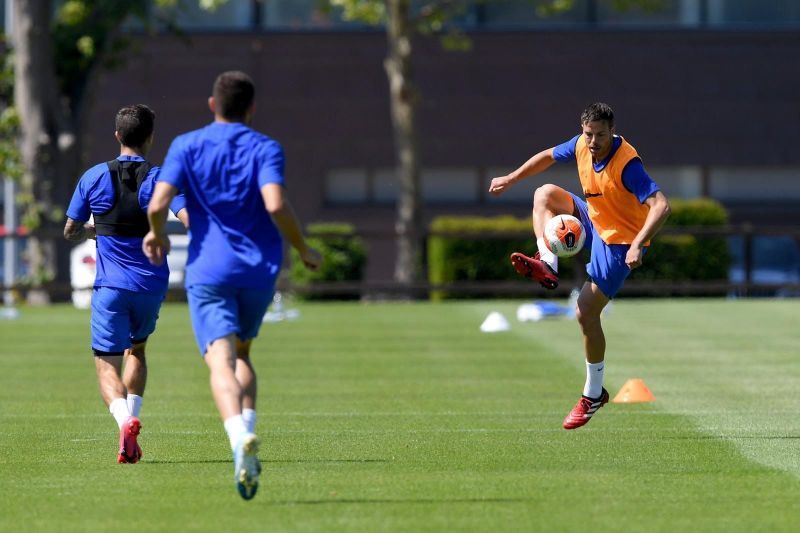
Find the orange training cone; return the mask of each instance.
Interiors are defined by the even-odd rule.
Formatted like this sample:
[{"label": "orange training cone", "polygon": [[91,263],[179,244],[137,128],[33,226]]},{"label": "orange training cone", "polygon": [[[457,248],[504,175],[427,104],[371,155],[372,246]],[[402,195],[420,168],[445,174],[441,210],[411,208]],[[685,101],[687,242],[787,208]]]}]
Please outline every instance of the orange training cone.
[{"label": "orange training cone", "polygon": [[614,403],[629,403],[650,402],[655,401],[655,397],[645,384],[642,379],[637,378],[635,379],[630,379],[626,382],[612,401]]}]

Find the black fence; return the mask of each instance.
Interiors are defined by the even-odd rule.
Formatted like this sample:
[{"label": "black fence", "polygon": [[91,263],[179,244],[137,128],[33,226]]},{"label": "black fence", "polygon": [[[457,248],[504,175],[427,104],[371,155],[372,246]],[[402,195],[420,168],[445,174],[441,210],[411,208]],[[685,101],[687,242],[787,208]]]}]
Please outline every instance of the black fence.
[{"label": "black fence", "polygon": [[[800,296],[800,226],[757,226],[744,224],[713,227],[668,227],[661,230],[660,235],[689,235],[697,237],[728,237],[734,260],[728,279],[707,281],[629,280],[620,292],[620,296]],[[356,298],[368,300],[389,299],[427,299],[432,291],[445,291],[449,294],[465,298],[490,293],[499,297],[563,297],[582,285],[586,278],[584,270],[578,267],[571,278],[561,280],[560,286],[554,290],[546,290],[527,280],[511,281],[459,281],[437,284],[422,280],[411,284],[398,283],[392,280],[359,280],[328,282],[316,282],[302,286],[295,284],[285,275],[280,278],[276,289],[303,297]],[[27,298],[29,294],[42,295],[51,301],[68,301],[73,288],[67,283],[48,283],[36,288],[23,282],[10,286],[2,285],[3,291],[13,290],[19,299]],[[780,279],[764,279],[758,241],[762,239],[781,238],[780,251],[785,252],[782,265],[768,271],[777,275]],[[463,235],[438,233],[443,236],[476,239],[504,238],[531,238],[528,234]],[[393,239],[393,235],[365,231],[355,234],[367,241],[374,238]],[[167,298],[174,300],[185,299],[182,288],[172,288]],[[25,238],[5,234],[3,238]]]}]

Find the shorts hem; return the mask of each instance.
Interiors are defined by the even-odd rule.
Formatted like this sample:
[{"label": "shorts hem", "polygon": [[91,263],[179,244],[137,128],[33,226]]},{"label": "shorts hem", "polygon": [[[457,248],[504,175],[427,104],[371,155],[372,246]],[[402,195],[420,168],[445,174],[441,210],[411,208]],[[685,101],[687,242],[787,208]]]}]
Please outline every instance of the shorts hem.
[{"label": "shorts hem", "polygon": [[95,357],[114,356],[120,356],[124,355],[124,350],[122,351],[106,351],[93,348],[93,353]]}]

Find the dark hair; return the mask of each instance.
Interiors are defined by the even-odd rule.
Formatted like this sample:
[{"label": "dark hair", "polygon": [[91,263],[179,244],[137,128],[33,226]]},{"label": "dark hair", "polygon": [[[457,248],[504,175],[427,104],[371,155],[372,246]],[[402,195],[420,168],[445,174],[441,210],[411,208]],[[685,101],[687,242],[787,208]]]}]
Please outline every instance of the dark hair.
[{"label": "dark hair", "polygon": [[611,129],[614,125],[614,113],[610,106],[604,103],[598,102],[590,105],[582,112],[580,119],[582,125],[583,125],[589,122],[598,121],[606,121]]},{"label": "dark hair", "polygon": [[255,95],[255,87],[253,81],[246,73],[239,71],[228,71],[219,75],[215,80],[212,93],[216,106],[216,113],[228,120],[243,121],[253,102]]},{"label": "dark hair", "polygon": [[117,113],[115,121],[115,128],[119,135],[120,141],[124,146],[136,148],[142,147],[152,134],[154,129],[155,114],[148,106],[141,104],[136,104],[121,108]]}]

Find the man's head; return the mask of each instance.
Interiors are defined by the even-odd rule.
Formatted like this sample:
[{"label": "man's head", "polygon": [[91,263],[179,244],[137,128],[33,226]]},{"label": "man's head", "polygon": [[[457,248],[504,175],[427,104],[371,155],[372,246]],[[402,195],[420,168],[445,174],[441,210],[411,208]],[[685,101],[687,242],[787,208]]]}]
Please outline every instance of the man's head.
[{"label": "man's head", "polygon": [[255,87],[251,78],[242,71],[228,71],[219,75],[214,82],[212,96],[209,100],[209,106],[215,116],[229,122],[248,122],[252,114],[255,95]]},{"label": "man's head", "polygon": [[609,105],[599,102],[592,104],[583,111],[580,118],[583,133],[586,144],[595,160],[601,161],[609,154],[613,144],[614,124],[614,116],[613,111]]},{"label": "man's head", "polygon": [[115,135],[118,141],[124,146],[146,152],[152,142],[154,127],[155,114],[148,106],[141,104],[136,104],[121,108],[118,112],[115,121]]}]

